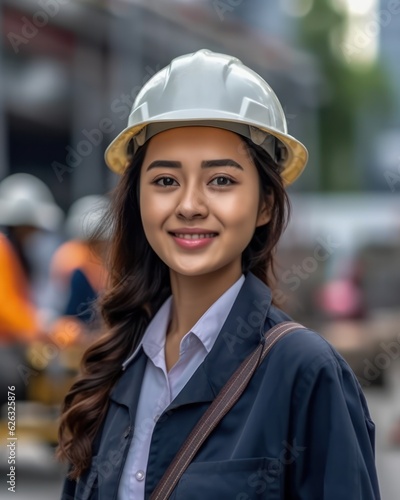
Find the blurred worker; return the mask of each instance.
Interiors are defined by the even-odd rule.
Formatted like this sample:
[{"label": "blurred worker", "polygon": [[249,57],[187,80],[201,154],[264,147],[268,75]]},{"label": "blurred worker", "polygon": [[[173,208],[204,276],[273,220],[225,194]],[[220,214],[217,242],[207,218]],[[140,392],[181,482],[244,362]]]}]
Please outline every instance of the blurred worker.
[{"label": "blurred worker", "polygon": [[11,245],[5,236],[0,233],[0,343],[4,345],[14,341],[28,341],[34,339],[37,335],[39,331],[39,320],[36,310],[29,297],[29,289],[25,274],[19,261]]},{"label": "blurred worker", "polygon": [[[19,370],[24,363],[24,355],[26,346],[38,336],[40,328],[37,312],[29,297],[28,284],[18,258],[6,237],[0,233],[0,379],[4,387],[15,386],[16,399],[25,399],[26,386]],[[7,394],[4,390],[0,397],[0,406],[7,402]]]},{"label": "blurred worker", "polygon": [[[5,178],[0,184],[0,225],[5,233],[0,233],[0,378],[5,386],[14,385],[17,399],[25,399],[27,386],[24,372],[27,368],[26,351],[44,331],[44,326],[40,312],[42,294],[46,280],[46,270],[51,252],[55,249],[56,242],[52,235],[62,222],[63,216],[61,209],[57,206],[49,189],[41,180],[29,174],[19,173]],[[5,402],[3,397],[0,404]]]},{"label": "blurred worker", "polygon": [[108,209],[108,200],[105,196],[95,195],[89,195],[77,200],[71,207],[68,213],[66,221],[66,233],[71,239],[59,247],[54,256],[51,263],[51,279],[64,303],[60,317],[53,325],[53,335],[60,338],[63,343],[73,342],[79,337],[83,337],[89,333],[98,331],[99,325],[99,317],[96,312],[95,303],[96,299],[105,286],[107,278],[107,273],[103,265],[103,258],[107,243],[107,235],[101,235],[96,232],[98,224],[105,215]]},{"label": "blurred worker", "polygon": [[9,176],[0,183],[0,224],[13,247],[29,286],[29,291],[31,298],[42,313],[46,315],[47,300],[48,294],[47,290],[49,261],[56,248],[60,243],[60,238],[57,233],[61,225],[64,216],[62,211],[55,201],[51,192],[44,182],[32,175],[24,173],[18,173]]}]

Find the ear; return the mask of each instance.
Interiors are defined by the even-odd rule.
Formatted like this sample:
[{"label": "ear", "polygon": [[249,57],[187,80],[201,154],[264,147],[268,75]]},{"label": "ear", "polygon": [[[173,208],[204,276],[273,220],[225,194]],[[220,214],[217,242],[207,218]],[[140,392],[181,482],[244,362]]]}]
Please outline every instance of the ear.
[{"label": "ear", "polygon": [[270,201],[269,199],[269,203],[264,199],[259,210],[256,222],[256,227],[259,227],[264,225],[268,223],[271,219],[271,208],[273,204],[271,199]]}]

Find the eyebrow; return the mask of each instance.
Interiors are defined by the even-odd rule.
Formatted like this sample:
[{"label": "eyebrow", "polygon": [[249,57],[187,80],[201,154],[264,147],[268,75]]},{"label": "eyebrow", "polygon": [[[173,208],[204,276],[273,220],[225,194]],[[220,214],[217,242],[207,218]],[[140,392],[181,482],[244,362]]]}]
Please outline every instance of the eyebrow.
[{"label": "eyebrow", "polygon": [[[207,168],[226,166],[237,168],[241,170],[244,170],[242,166],[238,163],[232,159],[216,159],[214,160],[206,160],[202,161],[201,166],[202,169]],[[155,160],[150,164],[146,170],[146,172],[154,168],[160,167],[175,168],[182,168],[182,163],[178,161],[162,160]]]}]

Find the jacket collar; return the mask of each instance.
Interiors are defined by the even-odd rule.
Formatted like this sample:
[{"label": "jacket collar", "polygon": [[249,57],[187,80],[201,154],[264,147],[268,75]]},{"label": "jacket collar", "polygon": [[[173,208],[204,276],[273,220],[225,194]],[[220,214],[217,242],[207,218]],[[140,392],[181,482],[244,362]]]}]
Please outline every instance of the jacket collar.
[{"label": "jacket collar", "polygon": [[185,386],[167,409],[172,409],[182,405],[197,402],[204,402],[213,400],[240,364],[257,346],[263,337],[265,323],[271,303],[271,290],[252,273],[248,273],[241,289],[211,351]]},{"label": "jacket collar", "polygon": [[[263,337],[265,323],[271,303],[271,291],[264,283],[253,274],[248,272],[237,297],[212,349],[185,386],[168,408],[169,410],[185,404],[212,401],[239,365],[257,346]],[[114,388],[110,396],[113,400],[130,408],[135,415],[146,364],[147,358],[141,346],[134,353],[124,364],[126,369]]]},{"label": "jacket collar", "polygon": [[137,406],[147,361],[147,357],[143,350],[142,346],[139,346],[135,362],[130,364],[126,370],[122,374],[113,388],[110,393],[110,399],[118,403],[128,407],[131,418],[136,414]]}]

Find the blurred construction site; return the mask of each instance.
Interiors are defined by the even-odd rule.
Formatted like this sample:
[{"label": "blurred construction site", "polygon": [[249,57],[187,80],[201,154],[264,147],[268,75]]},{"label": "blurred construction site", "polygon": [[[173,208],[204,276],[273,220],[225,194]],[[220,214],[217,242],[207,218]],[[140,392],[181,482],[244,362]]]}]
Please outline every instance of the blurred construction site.
[{"label": "blurred construction site", "polygon": [[[141,86],[174,57],[203,48],[234,55],[268,80],[284,107],[290,133],[305,143],[311,156],[305,173],[289,190],[292,207],[291,219],[278,250],[277,280],[272,290],[275,303],[295,319],[320,333],[341,353],[353,369],[365,393],[376,428],[376,455],[383,500],[398,500],[400,491],[400,345],[400,2],[392,0],[278,0],[168,0],[3,0],[0,5],[0,348],[1,411],[0,428],[0,466],[4,479],[9,470],[9,450],[5,444],[10,432],[9,408],[16,413],[11,427],[17,439],[17,488],[14,498],[36,500],[59,498],[65,468],[54,460],[59,412],[64,396],[79,371],[81,357],[87,347],[103,332],[96,300],[108,284],[103,259],[108,244],[107,235],[95,238],[97,225],[108,208],[108,194],[116,184],[118,177],[106,168],[103,157],[106,146],[126,124],[132,103]],[[0,486],[0,499],[10,496],[5,479]]]}]

